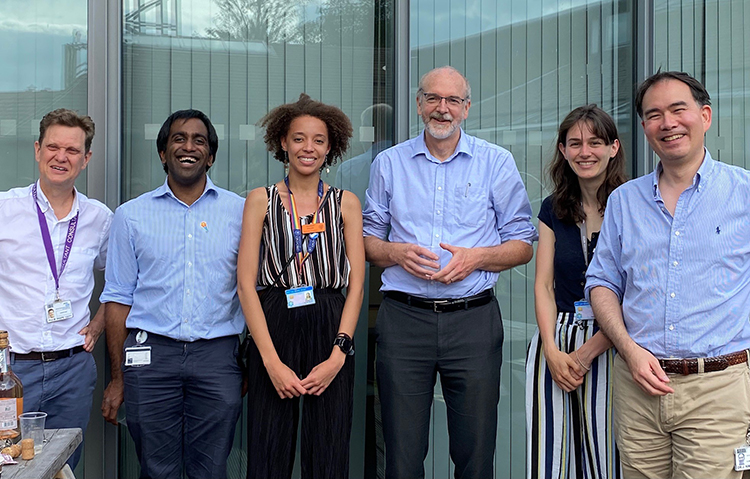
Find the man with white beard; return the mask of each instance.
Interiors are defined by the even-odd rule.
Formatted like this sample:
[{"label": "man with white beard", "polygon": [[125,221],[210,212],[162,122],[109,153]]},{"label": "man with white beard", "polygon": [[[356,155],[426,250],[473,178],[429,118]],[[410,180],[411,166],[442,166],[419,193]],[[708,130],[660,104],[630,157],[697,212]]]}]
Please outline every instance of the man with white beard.
[{"label": "man with white beard", "polygon": [[436,374],[440,373],[450,436],[450,451],[456,478],[492,478],[502,355],[503,329],[499,307],[493,291],[499,272],[530,261],[537,234],[531,222],[531,206],[511,153],[503,148],[464,133],[460,126],[467,117],[471,103],[469,82],[453,67],[440,67],[425,74],[420,80],[417,96],[417,109],[426,127],[421,135],[380,153],[372,165],[364,215],[364,231],[367,260],[386,269],[382,275],[384,299],[376,319],[377,374],[386,449],[386,478],[424,478],[424,460],[427,454],[430,413]]}]

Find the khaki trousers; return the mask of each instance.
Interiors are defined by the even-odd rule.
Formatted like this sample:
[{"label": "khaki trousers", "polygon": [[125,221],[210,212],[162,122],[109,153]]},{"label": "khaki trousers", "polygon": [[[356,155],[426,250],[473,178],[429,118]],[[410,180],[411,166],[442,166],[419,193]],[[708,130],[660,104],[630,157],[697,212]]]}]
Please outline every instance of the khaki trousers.
[{"label": "khaki trousers", "polygon": [[693,478],[697,479],[742,478],[742,472],[734,471],[734,448],[745,445],[750,419],[750,370],[747,363],[729,367],[723,371],[685,375],[670,375],[670,385],[676,392],[663,396],[651,396],[642,391],[633,379],[624,360],[618,355],[615,361],[613,385],[614,393],[615,434],[621,457],[624,478]]}]

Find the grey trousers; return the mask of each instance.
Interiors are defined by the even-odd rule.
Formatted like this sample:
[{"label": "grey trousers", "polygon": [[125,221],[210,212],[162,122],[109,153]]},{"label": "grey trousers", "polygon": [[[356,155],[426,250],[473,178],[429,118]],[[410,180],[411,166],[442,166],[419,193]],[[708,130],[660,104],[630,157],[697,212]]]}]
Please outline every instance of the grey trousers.
[{"label": "grey trousers", "polygon": [[424,461],[428,451],[431,408],[436,377],[439,372],[447,411],[450,455],[455,465],[455,478],[493,478],[493,457],[496,437],[503,336],[502,320],[497,300],[493,297],[491,303],[467,310],[439,313],[406,305],[388,298],[384,299],[378,314],[376,326],[377,357],[376,368],[386,450],[386,479],[424,478]]}]

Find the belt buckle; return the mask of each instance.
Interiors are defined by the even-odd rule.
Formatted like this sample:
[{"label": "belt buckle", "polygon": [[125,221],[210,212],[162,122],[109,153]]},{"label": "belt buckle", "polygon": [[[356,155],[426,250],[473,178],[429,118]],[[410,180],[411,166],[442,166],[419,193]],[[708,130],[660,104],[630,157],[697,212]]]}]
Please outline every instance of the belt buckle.
[{"label": "belt buckle", "polygon": [[55,360],[56,358],[54,355],[54,353],[51,353],[49,357],[45,355],[45,352],[40,352],[40,355],[43,362],[50,362]]},{"label": "belt buckle", "polygon": [[438,311],[438,306],[440,306],[448,304],[451,301],[447,300],[437,300],[433,301],[433,309],[434,313],[438,313],[441,311]]}]

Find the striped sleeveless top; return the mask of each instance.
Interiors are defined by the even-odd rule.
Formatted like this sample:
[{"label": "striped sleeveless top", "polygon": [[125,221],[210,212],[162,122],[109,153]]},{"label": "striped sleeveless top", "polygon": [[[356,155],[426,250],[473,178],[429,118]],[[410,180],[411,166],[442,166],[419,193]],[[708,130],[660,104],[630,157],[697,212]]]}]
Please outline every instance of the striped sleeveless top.
[{"label": "striped sleeveless top", "polygon": [[[263,286],[271,286],[278,276],[282,275],[275,285],[286,289],[306,284],[315,288],[328,288],[339,289],[347,286],[350,270],[350,264],[346,255],[341,208],[343,190],[329,186],[330,191],[321,207],[321,219],[325,224],[325,232],[319,234],[316,247],[305,261],[300,275],[295,258],[282,270],[294,252],[291,215],[283,205],[278,189],[275,184],[266,188],[268,197],[267,210],[263,227],[258,285]],[[311,214],[301,218],[301,224],[310,224],[315,216]],[[304,235],[303,251],[307,251],[308,235]]]}]

